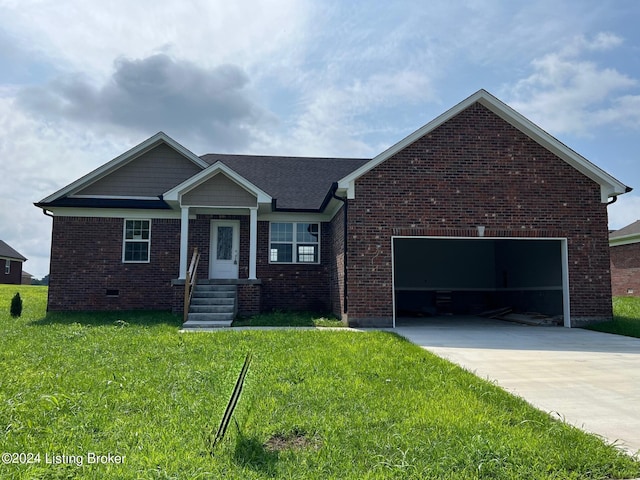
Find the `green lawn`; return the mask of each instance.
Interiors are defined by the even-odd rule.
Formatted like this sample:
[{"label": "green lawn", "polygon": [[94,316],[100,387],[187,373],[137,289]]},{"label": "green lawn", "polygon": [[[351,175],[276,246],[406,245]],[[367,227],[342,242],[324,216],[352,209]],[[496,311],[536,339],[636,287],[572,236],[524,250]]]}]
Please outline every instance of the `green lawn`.
[{"label": "green lawn", "polygon": [[589,326],[588,329],[599,331],[635,337],[640,338],[640,297],[615,297],[613,301],[614,317],[612,321],[597,324]]},{"label": "green lawn", "polygon": [[233,322],[233,327],[252,326],[281,326],[283,325],[301,327],[332,327],[336,328],[345,326],[341,321],[335,318],[326,316],[318,315],[311,312],[278,312],[268,313],[248,317],[238,318]]},{"label": "green lawn", "polygon": [[[518,479],[631,478],[640,476],[640,463],[595,438],[551,418],[498,388],[390,333],[342,331],[232,331],[178,334],[179,319],[167,313],[44,314],[46,289],[40,287],[4,287],[0,287],[0,452],[41,454],[39,463],[0,465],[0,478],[49,479],[61,478],[236,479],[266,478],[345,479],[509,478]],[[251,350],[254,358],[232,423],[225,438],[211,455],[210,438],[217,428],[245,356]],[[22,318],[9,317],[10,298],[18,288],[26,301]],[[123,464],[86,464],[94,454],[124,456]],[[84,465],[46,463],[55,459],[71,461],[75,455]]]}]

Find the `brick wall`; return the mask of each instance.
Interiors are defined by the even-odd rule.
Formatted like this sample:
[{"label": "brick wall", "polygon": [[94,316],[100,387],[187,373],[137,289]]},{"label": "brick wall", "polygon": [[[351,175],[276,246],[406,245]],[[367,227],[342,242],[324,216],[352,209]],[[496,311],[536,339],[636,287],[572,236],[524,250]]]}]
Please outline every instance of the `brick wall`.
[{"label": "brick wall", "polygon": [[269,264],[269,222],[259,220],[258,229],[257,276],[262,282],[262,311],[279,310],[290,310],[324,312],[331,312],[330,289],[330,274],[332,258],[331,229],[331,223],[321,223],[320,264]]},{"label": "brick wall", "polygon": [[569,271],[572,323],[611,317],[609,257],[606,205],[600,202],[600,187],[481,105],[475,104],[407,147],[356,181],[356,199],[349,201],[349,320],[351,324],[388,323],[393,315],[391,237],[395,229],[431,231],[444,235],[475,234],[477,225],[483,225],[496,236],[540,237],[559,236],[568,238]]},{"label": "brick wall", "polygon": [[[171,287],[171,281],[179,276],[180,220],[153,219],[151,229],[151,262],[143,264],[122,264],[123,218],[55,217],[52,238],[51,271],[48,309],[55,310],[172,309],[181,314],[182,287]],[[290,264],[280,265],[269,264],[269,222],[260,221],[258,231],[258,244],[257,273],[264,285],[246,285],[239,288],[239,312],[246,315],[276,309],[327,312],[331,310],[331,302],[329,274],[332,263],[331,224],[323,223],[321,227],[321,265]],[[240,221],[239,278],[247,278],[249,261],[249,216],[199,215],[189,222],[189,260],[194,246],[199,248],[201,258],[197,278],[208,279],[211,219],[232,219]]]},{"label": "brick wall", "polygon": [[123,218],[54,217],[53,226],[48,310],[94,310],[171,309],[173,297],[171,280],[177,277],[179,265],[179,249],[180,221],[171,219],[153,219],[151,225],[151,262],[136,264],[122,262]]},{"label": "brick wall", "polygon": [[333,218],[331,223],[332,237],[332,242],[331,246],[332,252],[331,259],[330,282],[331,305],[332,313],[341,319],[344,314],[344,222],[345,208],[341,207],[337,214]]},{"label": "brick wall", "polygon": [[610,247],[612,295],[616,296],[640,296],[640,242],[631,244]]},{"label": "brick wall", "polygon": [[22,284],[22,262],[13,260],[9,260],[10,264],[9,273],[6,273],[6,259],[2,258],[0,261],[0,284]]}]

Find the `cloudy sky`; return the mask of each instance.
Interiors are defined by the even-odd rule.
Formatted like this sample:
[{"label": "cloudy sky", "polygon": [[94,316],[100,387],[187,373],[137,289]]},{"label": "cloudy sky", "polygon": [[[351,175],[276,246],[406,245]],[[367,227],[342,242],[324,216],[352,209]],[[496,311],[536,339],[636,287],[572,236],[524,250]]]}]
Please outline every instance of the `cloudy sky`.
[{"label": "cloudy sky", "polygon": [[0,159],[4,181],[0,193],[0,237],[29,259],[23,268],[39,278],[48,273],[51,221],[33,204],[161,130],[197,154],[232,153],[372,157],[483,87],[634,190],[609,208],[610,228],[619,228],[640,218],[640,2],[633,0],[468,1],[286,0],[183,0],[178,2],[55,0],[0,0]]}]

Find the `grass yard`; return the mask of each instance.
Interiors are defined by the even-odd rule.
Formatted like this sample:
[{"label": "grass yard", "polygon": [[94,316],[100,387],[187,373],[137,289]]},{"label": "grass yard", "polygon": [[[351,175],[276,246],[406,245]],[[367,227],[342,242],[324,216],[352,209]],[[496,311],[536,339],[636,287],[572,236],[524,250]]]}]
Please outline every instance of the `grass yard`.
[{"label": "grass yard", "polygon": [[[466,478],[545,479],[600,479],[640,477],[640,463],[590,435],[555,420],[500,389],[390,333],[342,331],[232,331],[178,334],[179,318],[166,313],[44,314],[46,287],[1,287],[0,295],[0,452],[40,454],[39,462],[28,464],[0,464],[0,478],[35,479],[78,478],[206,479],[213,478],[246,479],[296,478],[315,479],[462,479]],[[253,351],[253,361],[232,423],[223,442],[211,453],[210,440],[220,421],[245,355]],[[18,288],[26,301],[22,318],[9,317],[10,298]],[[87,464],[96,455],[123,455],[123,463]]]},{"label": "grass yard", "polygon": [[256,326],[278,326],[313,327],[346,327],[341,321],[335,318],[319,315],[309,312],[274,312],[241,318],[237,318],[233,323],[233,327]]},{"label": "grass yard", "polygon": [[635,337],[640,338],[640,297],[614,297],[613,302],[614,317],[612,321],[597,324],[589,326],[589,329],[603,332]]}]

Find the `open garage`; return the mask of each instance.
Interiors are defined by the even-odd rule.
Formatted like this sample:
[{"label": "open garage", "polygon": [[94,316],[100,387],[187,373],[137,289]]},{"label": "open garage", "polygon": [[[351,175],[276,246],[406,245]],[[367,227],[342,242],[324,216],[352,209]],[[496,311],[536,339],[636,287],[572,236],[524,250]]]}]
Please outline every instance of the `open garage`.
[{"label": "open garage", "polygon": [[566,240],[555,238],[493,238],[393,237],[394,317],[406,318],[445,315],[476,315],[499,311],[533,314],[564,320],[564,325],[568,327],[569,309]]}]

